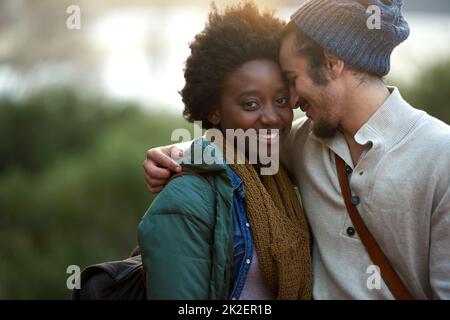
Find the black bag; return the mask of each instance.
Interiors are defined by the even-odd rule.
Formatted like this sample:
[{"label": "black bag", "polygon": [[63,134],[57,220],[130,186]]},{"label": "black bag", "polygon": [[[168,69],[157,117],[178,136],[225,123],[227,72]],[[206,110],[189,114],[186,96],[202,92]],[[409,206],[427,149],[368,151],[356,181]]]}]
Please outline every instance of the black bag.
[{"label": "black bag", "polygon": [[118,261],[106,262],[89,266],[82,271],[80,281],[81,289],[73,289],[72,300],[146,300],[146,295],[145,274],[139,249],[135,249],[131,257],[127,259]]}]

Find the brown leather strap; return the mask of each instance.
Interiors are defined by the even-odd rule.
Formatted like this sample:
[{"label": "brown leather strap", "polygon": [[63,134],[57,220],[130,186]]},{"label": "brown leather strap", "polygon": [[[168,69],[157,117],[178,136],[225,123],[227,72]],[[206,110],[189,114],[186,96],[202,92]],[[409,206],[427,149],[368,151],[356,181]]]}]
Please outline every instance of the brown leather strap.
[{"label": "brown leather strap", "polygon": [[351,197],[351,192],[346,173],[344,160],[342,158],[335,154],[335,159],[339,182],[346,207],[352,222],[373,263],[378,266],[380,270],[381,276],[395,298],[399,300],[414,300],[414,299],[387,258],[362,219],[356,206],[352,204]]}]

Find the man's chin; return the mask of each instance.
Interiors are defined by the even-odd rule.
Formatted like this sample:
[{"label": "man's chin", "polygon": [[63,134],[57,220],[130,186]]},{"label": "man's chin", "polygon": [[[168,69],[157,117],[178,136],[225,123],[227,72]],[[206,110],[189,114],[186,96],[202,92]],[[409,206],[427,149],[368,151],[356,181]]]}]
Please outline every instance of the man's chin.
[{"label": "man's chin", "polygon": [[335,137],[338,131],[338,127],[336,126],[332,126],[327,124],[321,123],[317,123],[313,122],[313,132],[317,137],[322,138],[331,138]]}]

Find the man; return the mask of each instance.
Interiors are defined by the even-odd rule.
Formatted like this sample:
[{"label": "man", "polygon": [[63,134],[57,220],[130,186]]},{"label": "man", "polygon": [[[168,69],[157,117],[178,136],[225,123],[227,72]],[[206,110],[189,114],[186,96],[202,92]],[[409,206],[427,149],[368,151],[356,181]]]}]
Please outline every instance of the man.
[{"label": "man", "polygon": [[[292,131],[282,151],[282,162],[294,176],[301,193],[303,203],[313,234],[314,299],[392,299],[393,295],[382,279],[377,282],[375,268],[348,215],[340,189],[335,164],[335,155],[340,156],[345,162],[352,198],[367,226],[408,289],[416,299],[450,299],[450,127],[438,120],[410,106],[401,96],[398,89],[385,86],[381,78],[390,71],[390,56],[394,48],[409,36],[409,28],[401,13],[402,0],[385,1],[314,0],[305,2],[293,16],[285,32],[280,52],[280,63],[292,87],[292,101],[306,113],[307,117],[294,122]],[[181,170],[168,156],[174,147],[150,149],[144,164],[147,186],[151,192],[158,192],[171,174],[167,168],[173,171]],[[381,29],[370,29],[366,23],[370,16],[366,8],[375,4],[381,11]]]}]

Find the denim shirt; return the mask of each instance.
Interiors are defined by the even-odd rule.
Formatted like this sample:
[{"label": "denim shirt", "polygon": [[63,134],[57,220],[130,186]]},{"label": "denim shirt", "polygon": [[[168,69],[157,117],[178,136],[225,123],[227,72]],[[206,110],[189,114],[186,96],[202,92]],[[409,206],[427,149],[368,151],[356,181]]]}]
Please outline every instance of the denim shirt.
[{"label": "denim shirt", "polygon": [[227,171],[231,179],[234,191],[233,202],[233,211],[232,209],[233,219],[234,249],[233,258],[233,267],[232,284],[229,298],[233,300],[239,299],[245,283],[252,260],[254,247],[250,225],[248,221],[245,199],[245,195],[243,183],[233,170],[227,165]]}]

